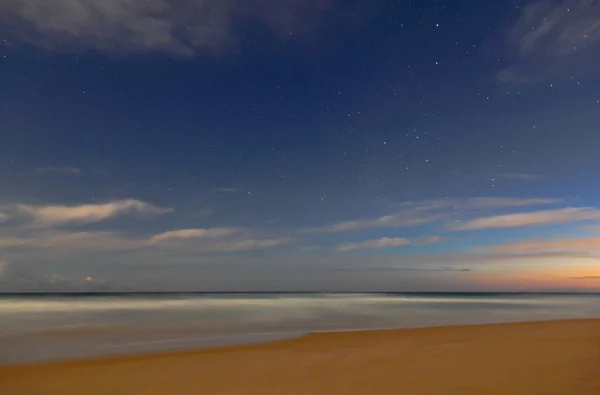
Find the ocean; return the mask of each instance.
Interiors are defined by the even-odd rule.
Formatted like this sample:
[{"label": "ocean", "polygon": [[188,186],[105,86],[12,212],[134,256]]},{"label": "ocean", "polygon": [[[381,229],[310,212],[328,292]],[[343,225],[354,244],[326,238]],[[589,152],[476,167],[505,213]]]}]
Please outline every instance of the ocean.
[{"label": "ocean", "polygon": [[123,293],[115,294],[0,294],[0,364],[89,357],[116,354],[126,354],[200,348],[260,342],[295,337],[314,332],[401,328],[581,318],[600,318],[600,294],[432,293],[177,293]]}]

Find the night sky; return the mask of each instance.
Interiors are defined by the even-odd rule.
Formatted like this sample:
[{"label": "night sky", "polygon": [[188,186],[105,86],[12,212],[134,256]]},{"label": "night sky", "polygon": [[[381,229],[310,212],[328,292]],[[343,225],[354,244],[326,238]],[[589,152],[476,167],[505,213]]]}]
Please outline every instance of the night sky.
[{"label": "night sky", "polygon": [[0,290],[147,290],[528,291],[600,291],[600,5],[596,0],[475,2],[471,1],[279,0],[0,0]]}]

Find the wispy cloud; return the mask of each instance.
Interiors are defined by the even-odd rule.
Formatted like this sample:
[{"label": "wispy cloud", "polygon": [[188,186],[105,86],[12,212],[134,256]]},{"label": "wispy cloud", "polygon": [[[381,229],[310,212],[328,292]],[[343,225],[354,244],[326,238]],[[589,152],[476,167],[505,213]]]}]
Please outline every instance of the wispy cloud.
[{"label": "wispy cloud", "polygon": [[515,198],[500,197],[496,198],[474,198],[466,200],[465,206],[471,206],[475,208],[503,208],[533,206],[537,206],[555,204],[560,202],[560,199],[536,198]]},{"label": "wispy cloud", "polygon": [[472,268],[462,268],[448,267],[428,268],[408,267],[390,266],[369,266],[367,267],[363,267],[341,268],[337,270],[344,271],[373,272],[453,272],[462,273],[474,271]]},{"label": "wispy cloud", "polygon": [[377,239],[369,240],[362,242],[356,243],[342,244],[335,249],[340,252],[345,252],[364,249],[389,249],[401,247],[409,245],[428,245],[442,242],[446,240],[446,238],[438,236],[429,236],[431,237],[418,238],[414,239],[385,237]]},{"label": "wispy cloud", "polygon": [[232,253],[244,251],[263,250],[283,246],[291,243],[294,239],[287,237],[264,238],[260,239],[257,238],[221,237],[216,238],[184,239],[179,239],[179,243],[154,243],[153,245],[167,251],[174,251],[179,255],[183,255],[191,257],[219,253]]},{"label": "wispy cloud", "polygon": [[195,254],[218,253],[265,249],[276,247],[288,244],[294,239],[287,237],[278,237],[250,238],[254,231],[240,228],[200,228],[198,229],[185,229],[170,231],[152,236],[144,245],[169,248],[174,248],[183,253]]},{"label": "wispy cloud", "polygon": [[498,175],[498,177],[510,179],[526,181],[530,181],[541,180],[545,178],[544,176],[536,174],[526,173],[502,173]]},{"label": "wispy cloud", "polygon": [[600,218],[600,210],[592,207],[568,207],[562,209],[538,211],[523,213],[515,213],[478,218],[458,223],[449,227],[449,230],[461,231],[500,228],[509,228],[535,226],[561,224],[596,219]]},{"label": "wispy cloud", "polygon": [[528,240],[484,247],[483,249],[489,252],[506,254],[525,253],[551,251],[588,251],[600,250],[600,237],[591,237],[589,238],[554,238],[542,240]]},{"label": "wispy cloud", "polygon": [[509,30],[506,39],[509,54],[513,59],[513,63],[498,73],[496,77],[500,82],[525,83],[538,82],[569,70],[593,72],[597,71],[596,65],[600,59],[600,10],[595,1],[585,0],[565,0],[561,1],[539,0],[531,3],[524,7],[519,17]]},{"label": "wispy cloud", "polygon": [[571,279],[578,280],[600,280],[600,275],[598,276],[587,276],[575,277],[571,277]]},{"label": "wispy cloud", "polygon": [[502,197],[476,197],[478,198],[456,199],[434,199],[419,201],[411,201],[400,203],[399,206],[404,209],[415,211],[433,211],[451,208],[472,209],[477,209],[511,207],[519,207],[543,205],[547,205],[559,203],[562,199],[546,198],[524,198]]},{"label": "wispy cloud", "polygon": [[282,246],[288,244],[294,240],[292,238],[280,237],[281,238],[259,239],[250,239],[234,240],[228,243],[216,244],[211,247],[210,250],[221,252],[232,252],[248,250],[252,250],[265,249]]},{"label": "wispy cloud", "polygon": [[256,21],[265,25],[281,38],[292,39],[310,32],[318,25],[321,19],[334,5],[335,1],[327,0],[163,0],[79,0],[59,1],[50,3],[46,0],[3,0],[0,4],[0,23],[4,24],[5,30],[11,33],[10,38],[49,49],[71,50],[85,48],[109,52],[130,53],[162,52],[185,56],[201,51],[219,51],[235,41],[236,24],[243,24]]},{"label": "wispy cloud", "polygon": [[481,210],[485,209],[549,205],[560,202],[560,199],[535,198],[486,197],[485,197],[480,198],[458,199],[434,199],[419,201],[409,201],[398,204],[399,211],[385,216],[342,222],[327,227],[303,229],[300,233],[326,233],[345,232],[373,228],[407,228],[431,223],[457,215],[455,210]]},{"label": "wispy cloud", "polygon": [[170,231],[155,235],[149,240],[149,244],[154,244],[166,242],[172,240],[204,239],[213,239],[227,237],[240,233],[241,229],[223,228],[214,228],[210,229],[185,229]]},{"label": "wispy cloud", "polygon": [[383,227],[394,228],[402,228],[415,226],[433,222],[441,218],[441,215],[434,215],[430,214],[426,215],[417,215],[407,212],[402,212],[400,213],[388,215],[373,219],[369,219],[343,222],[327,227],[315,229],[313,231],[324,232],[343,232],[371,228]]},{"label": "wispy cloud", "polygon": [[158,207],[138,200],[130,199],[126,199],[102,204],[68,205],[55,205],[39,206],[20,204],[14,207],[16,214],[30,218],[35,226],[46,227],[57,226],[71,224],[88,224],[107,220],[125,214],[136,214],[155,215],[167,213],[172,209]]},{"label": "wispy cloud", "polygon": [[50,249],[70,251],[105,252],[112,252],[130,250],[142,247],[144,241],[122,233],[106,231],[104,232],[61,232],[53,230],[45,230],[31,233],[21,237],[12,237],[10,236],[0,237],[0,248],[7,249],[18,247],[26,247],[31,250],[34,249]]},{"label": "wispy cloud", "polygon": [[109,177],[109,173],[108,170],[99,168],[85,169],[79,167],[71,166],[42,166],[34,169],[35,172],[41,175],[49,174],[64,175],[75,175],[77,176],[85,174],[88,175],[93,175],[103,177]]},{"label": "wispy cloud", "polygon": [[440,236],[436,235],[432,235],[434,236],[430,236],[413,239],[411,240],[411,244],[419,246],[429,245],[436,244],[448,241],[451,240],[447,237]]},{"label": "wispy cloud", "polygon": [[82,169],[76,167],[66,166],[46,166],[44,167],[39,167],[34,170],[38,173],[44,174],[51,173],[58,173],[65,174],[78,175],[83,173]]},{"label": "wispy cloud", "polygon": [[102,251],[102,252],[131,250],[141,247],[142,244],[140,240],[118,232],[78,232],[66,233],[54,232],[43,235],[34,241],[34,245],[43,248],[67,248],[71,250]]},{"label": "wispy cloud", "polygon": [[33,239],[27,238],[17,237],[7,236],[5,237],[0,237],[0,248],[4,249],[7,248],[18,247],[26,245],[30,243]]},{"label": "wispy cloud", "polygon": [[405,238],[393,238],[385,237],[378,239],[370,240],[358,243],[349,244],[345,244],[341,245],[336,248],[337,251],[344,252],[356,250],[361,249],[386,249],[395,248],[408,245],[411,242]]}]

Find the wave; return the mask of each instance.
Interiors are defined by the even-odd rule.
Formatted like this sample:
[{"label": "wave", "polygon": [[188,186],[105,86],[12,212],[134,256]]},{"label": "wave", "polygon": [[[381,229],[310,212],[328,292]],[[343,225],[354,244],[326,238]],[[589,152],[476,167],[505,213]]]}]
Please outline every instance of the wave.
[{"label": "wave", "polygon": [[469,297],[457,296],[449,297],[392,295],[388,294],[366,294],[319,294],[307,296],[302,294],[292,295],[240,296],[236,295],[222,296],[185,296],[143,297],[100,296],[76,298],[68,297],[6,299],[0,299],[0,314],[11,313],[53,313],[83,311],[112,311],[135,310],[139,311],[160,310],[245,309],[249,308],[262,309],[313,308],[350,308],[367,305],[426,305],[430,304],[481,305],[485,304],[510,306],[515,305],[535,305],[572,303],[572,301],[563,297],[532,298],[528,297]]}]

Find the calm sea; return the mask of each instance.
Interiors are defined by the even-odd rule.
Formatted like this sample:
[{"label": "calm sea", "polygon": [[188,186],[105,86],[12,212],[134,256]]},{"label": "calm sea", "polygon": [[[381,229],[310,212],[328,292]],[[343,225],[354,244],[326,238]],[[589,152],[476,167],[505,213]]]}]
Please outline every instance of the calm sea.
[{"label": "calm sea", "polygon": [[192,293],[164,294],[56,294],[0,295],[0,363],[21,362],[84,357],[120,353],[124,354],[208,347],[265,341],[298,336],[311,332],[414,327],[579,318],[600,318],[600,294],[509,294],[487,293],[387,293],[365,294],[285,293],[244,293],[232,294],[210,293]]}]

